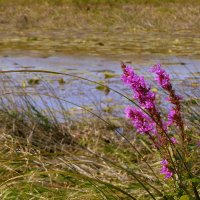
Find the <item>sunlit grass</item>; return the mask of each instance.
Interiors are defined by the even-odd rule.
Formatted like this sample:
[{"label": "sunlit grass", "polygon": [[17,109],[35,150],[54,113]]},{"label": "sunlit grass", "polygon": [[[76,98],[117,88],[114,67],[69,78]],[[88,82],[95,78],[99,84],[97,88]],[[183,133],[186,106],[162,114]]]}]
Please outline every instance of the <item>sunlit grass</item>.
[{"label": "sunlit grass", "polygon": [[[53,97],[50,101],[59,101],[62,110],[61,104],[69,101],[60,98],[50,89],[48,93],[44,94],[37,91],[28,92],[25,87],[17,88],[13,84],[12,79],[9,79],[12,90],[8,92],[2,91],[0,108],[1,112],[0,117],[0,128],[1,132],[0,139],[0,190],[1,198],[6,199],[80,199],[89,199],[93,200],[104,199],[151,199],[149,192],[157,199],[174,199],[173,196],[178,194],[174,192],[170,185],[170,181],[165,181],[159,173],[160,169],[160,156],[150,145],[148,139],[142,136],[136,136],[135,130],[123,118],[115,117],[116,125],[112,118],[99,116],[92,110],[85,108],[85,114],[89,112],[91,116],[86,119],[74,120],[67,118],[68,112],[61,112],[67,121],[60,123],[56,119],[55,110],[43,102],[46,108],[44,112],[37,103],[32,100],[31,95],[36,95],[42,99],[46,96]],[[185,101],[184,113],[187,113],[186,118],[189,122],[187,132],[193,142],[198,140],[198,125],[197,121],[199,117],[198,112],[192,111],[199,103],[198,98]],[[189,149],[193,152],[193,156],[198,156],[198,151],[195,145],[191,145]],[[16,73],[31,72],[30,70],[18,70],[9,72]],[[194,166],[193,170],[198,175],[198,161]],[[92,81],[95,87],[103,84]],[[57,72],[46,71],[46,73],[58,75]],[[71,74],[60,73],[63,77]],[[20,98],[20,104],[14,100]],[[119,127],[123,128],[123,133],[118,129]],[[83,78],[84,82],[91,81]],[[33,73],[38,71],[32,70]],[[141,183],[147,188],[144,188]]]},{"label": "sunlit grass", "polygon": [[[78,1],[73,0],[65,1],[46,1],[48,0],[39,1],[35,0],[25,1],[0,0],[1,19],[0,22],[1,38],[1,42],[0,52],[4,53],[8,50],[12,49],[12,53],[18,50],[32,52],[33,49],[41,53],[42,57],[55,52],[65,54],[83,53],[89,55],[122,55],[143,54],[147,55],[152,54],[178,55],[199,54],[199,39],[198,35],[200,26],[199,13],[200,4],[198,0],[160,1],[156,0],[152,1],[141,1],[137,0],[133,1],[115,1],[111,0],[107,1]],[[187,37],[191,34],[194,37]]]}]

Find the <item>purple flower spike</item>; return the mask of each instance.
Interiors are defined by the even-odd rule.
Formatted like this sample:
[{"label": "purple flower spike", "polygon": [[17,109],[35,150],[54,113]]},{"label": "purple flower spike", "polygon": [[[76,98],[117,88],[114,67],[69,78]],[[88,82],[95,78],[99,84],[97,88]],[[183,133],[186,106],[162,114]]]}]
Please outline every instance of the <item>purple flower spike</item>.
[{"label": "purple flower spike", "polygon": [[173,144],[177,144],[178,143],[176,138],[172,137],[170,139]]},{"label": "purple flower spike", "polygon": [[122,81],[126,84],[130,86],[134,93],[134,98],[137,99],[140,104],[143,108],[150,109],[154,109],[155,107],[155,93],[151,92],[151,87],[145,82],[144,77],[138,75],[134,73],[134,70],[130,67],[123,64],[122,63],[123,74],[121,78]]},{"label": "purple flower spike", "polygon": [[157,77],[155,79],[161,87],[167,90],[169,90],[173,87],[172,86],[170,82],[170,79],[169,74],[167,74],[165,70],[161,69],[161,65],[159,64],[155,65],[154,65],[152,69],[152,73],[153,72],[157,74]]},{"label": "purple flower spike", "polygon": [[180,115],[180,110],[174,107],[173,107],[168,114],[168,120],[167,125],[170,126],[173,124],[176,124],[178,127],[181,118]]},{"label": "purple flower spike", "polygon": [[168,161],[165,159],[163,160],[162,160],[160,164],[165,166],[168,165]]},{"label": "purple flower spike", "polygon": [[125,66],[123,69],[124,72],[122,76],[121,75],[121,80],[126,84],[130,85],[134,79],[135,74],[132,68],[128,66],[123,65]]},{"label": "purple flower spike", "polygon": [[173,175],[173,173],[169,171],[165,174],[165,179],[168,179],[172,177]]},{"label": "purple flower spike", "polygon": [[167,166],[164,165],[164,167],[163,165],[160,171],[161,174],[165,174],[169,171],[168,170]]},{"label": "purple flower spike", "polygon": [[[184,124],[181,113],[181,104],[180,100],[182,100],[182,97],[176,94],[174,89],[172,87],[170,80],[169,74],[167,74],[165,70],[161,69],[161,65],[159,63],[152,68],[152,72],[153,72],[157,75],[155,79],[161,87],[167,91],[169,95],[167,99],[173,106],[170,111],[168,115],[168,120],[167,125],[168,127],[174,125],[176,125],[178,129],[179,127],[182,146],[187,140],[187,136],[185,133],[184,128]],[[178,142],[176,141],[175,141],[172,137],[171,141],[175,144]]]},{"label": "purple flower spike", "polygon": [[168,179],[172,177],[173,175],[173,174],[170,170],[169,172],[168,164],[169,164],[167,160],[165,159],[161,161],[162,169],[161,167],[160,173],[165,175],[165,179]]},{"label": "purple flower spike", "polygon": [[[138,109],[132,107],[128,107],[125,112],[126,112],[126,116],[131,119],[132,123],[140,134],[147,134],[152,141],[155,147],[157,148],[161,148],[162,146],[167,144],[167,140],[165,136],[162,132],[162,130],[166,130],[167,126],[165,128],[165,125],[162,120],[160,113],[156,106],[156,97],[155,93],[151,91],[151,88],[149,84],[145,81],[143,76],[141,76],[137,75],[131,67],[127,66],[123,63],[122,62],[121,68],[122,66],[123,73],[122,78],[121,76],[122,81],[130,87],[133,92],[133,98],[137,101],[139,105],[142,109],[138,110]],[[141,110],[144,109],[145,111]]]},{"label": "purple flower spike", "polygon": [[128,106],[125,110],[126,117],[130,119],[132,123],[137,130],[137,132],[142,133],[140,134],[148,133],[154,130],[155,128],[155,123],[153,122],[152,121],[150,117],[145,114],[141,111],[133,107]]}]

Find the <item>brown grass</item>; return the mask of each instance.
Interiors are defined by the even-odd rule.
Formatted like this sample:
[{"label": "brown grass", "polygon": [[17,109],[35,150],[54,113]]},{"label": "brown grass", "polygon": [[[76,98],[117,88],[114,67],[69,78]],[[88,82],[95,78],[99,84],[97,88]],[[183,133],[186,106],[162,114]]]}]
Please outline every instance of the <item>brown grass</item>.
[{"label": "brown grass", "polygon": [[40,29],[41,32],[47,29],[62,31],[67,30],[74,31],[83,30],[98,31],[102,32],[106,31],[110,32],[119,30],[129,32],[129,31],[146,30],[172,31],[189,30],[199,30],[200,24],[200,18],[199,14],[200,10],[200,4],[195,4],[190,1],[187,3],[174,3],[152,4],[148,3],[146,4],[136,3],[110,4],[107,3],[103,4],[73,3],[65,0],[63,4],[57,3],[56,5],[45,1],[39,4],[33,1],[26,3],[17,3],[14,1],[6,1],[7,3],[0,2],[0,21],[2,30],[7,30],[28,31],[28,29]]},{"label": "brown grass", "polygon": [[200,5],[199,1],[189,1],[181,0],[173,2],[168,0],[161,4],[158,0],[150,1],[137,1],[118,1],[114,4],[112,0],[108,1],[83,1],[79,0],[35,1],[31,0],[27,1],[22,0],[18,1],[8,0],[10,1],[0,0],[0,32],[1,46],[0,51],[12,50],[38,50],[42,52],[50,52],[54,54],[60,52],[67,54],[76,53],[108,55],[123,55],[123,57],[128,54],[150,54],[154,53],[179,55],[200,54],[198,33],[200,26]]}]

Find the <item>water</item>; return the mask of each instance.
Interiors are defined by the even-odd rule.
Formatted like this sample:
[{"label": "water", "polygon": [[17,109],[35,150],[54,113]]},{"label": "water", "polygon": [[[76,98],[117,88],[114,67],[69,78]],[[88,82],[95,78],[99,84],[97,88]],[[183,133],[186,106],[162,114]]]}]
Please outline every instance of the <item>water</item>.
[{"label": "water", "polygon": [[[12,87],[12,95],[19,90],[17,89],[30,92],[30,96],[34,99],[35,103],[44,110],[48,107],[58,110],[72,111],[76,113],[84,110],[78,106],[84,106],[86,109],[99,111],[99,115],[103,109],[107,112],[113,111],[117,112],[130,102],[119,95],[105,88],[100,87],[87,81],[68,76],[37,73],[14,73],[9,75],[10,79],[9,80],[3,76],[1,83],[2,91],[10,91]],[[46,58],[36,57],[17,56],[9,57],[0,57],[0,70],[18,70],[22,69],[33,70],[46,70],[71,74],[83,77],[106,85],[126,95],[131,96],[129,89],[121,83],[120,79],[121,71],[119,59],[109,59],[100,57],[78,56],[66,56],[44,57]],[[152,83],[153,78],[149,70],[150,67],[157,63],[161,63],[166,70],[170,73],[175,88],[177,89],[186,96],[195,94],[195,96],[199,96],[200,70],[200,60],[196,59],[189,59],[182,57],[177,57],[161,56],[159,57],[146,57],[134,58],[134,62],[130,60],[126,61],[131,64],[138,73],[144,76]],[[61,106],[55,97],[58,97],[64,100]],[[37,84],[31,84],[31,80],[38,80]],[[40,93],[43,98],[39,97],[35,93]],[[20,94],[16,94],[16,102]]]}]

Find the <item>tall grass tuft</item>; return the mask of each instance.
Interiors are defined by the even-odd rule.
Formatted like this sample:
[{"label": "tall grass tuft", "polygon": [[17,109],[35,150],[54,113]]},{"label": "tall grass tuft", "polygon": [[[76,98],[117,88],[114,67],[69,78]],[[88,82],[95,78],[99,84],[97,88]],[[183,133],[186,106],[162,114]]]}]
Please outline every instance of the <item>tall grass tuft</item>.
[{"label": "tall grass tuft", "polygon": [[[126,115],[131,123],[122,117],[110,118],[78,104],[59,97],[53,88],[44,81],[41,85],[49,92],[43,92],[37,89],[29,91],[24,87],[20,87],[11,79],[4,75],[10,73],[38,73],[68,76],[103,86],[101,83],[71,74],[39,70],[17,70],[0,72],[6,80],[6,84],[1,86],[0,109],[1,132],[0,137],[0,175],[0,195],[2,199],[121,199],[199,199],[199,151],[198,140],[199,115],[197,109],[199,103],[198,98],[185,101],[175,92],[168,74],[158,65],[154,66],[153,71],[156,76],[156,80],[167,96],[168,103],[172,105],[170,111],[163,112],[157,104],[156,95],[144,78],[137,75],[132,68],[122,64],[123,73],[122,80],[131,87],[134,97],[133,99],[112,88],[109,89],[129,101],[131,105],[126,110]],[[81,108],[85,113],[82,118],[77,116],[73,119],[66,109],[65,103]],[[52,100],[53,108],[45,99]],[[61,122],[58,117],[62,118]]]}]

